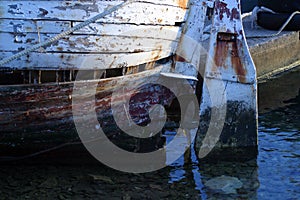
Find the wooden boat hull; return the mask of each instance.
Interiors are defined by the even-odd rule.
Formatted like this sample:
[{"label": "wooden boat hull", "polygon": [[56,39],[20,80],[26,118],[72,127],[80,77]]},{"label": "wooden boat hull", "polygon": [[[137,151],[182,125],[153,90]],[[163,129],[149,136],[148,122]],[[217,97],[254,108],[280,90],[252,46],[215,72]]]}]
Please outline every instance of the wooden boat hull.
[{"label": "wooden boat hull", "polygon": [[[73,120],[72,108],[78,106],[84,109],[85,105],[74,105],[72,101],[74,84],[76,80],[76,73],[83,70],[94,73],[94,77],[81,81],[82,86],[88,88],[90,84],[98,83],[96,92],[88,90],[82,97],[93,95],[96,97],[95,108],[100,125],[109,129],[114,123],[110,104],[113,91],[126,85],[137,85],[144,83],[145,87],[132,92],[133,98],[131,115],[134,120],[140,124],[147,123],[149,117],[147,113],[152,104],[163,101],[163,105],[170,105],[174,95],[161,87],[145,84],[153,78],[158,78],[160,73],[170,71],[172,62],[157,68],[156,61],[165,59],[164,63],[168,61],[175,53],[183,28],[182,24],[186,21],[189,1],[175,0],[152,0],[148,2],[132,1],[114,12],[82,28],[71,33],[52,43],[4,64],[0,66],[0,108],[1,144],[13,147],[29,144],[68,141],[78,137]],[[49,39],[115,6],[120,5],[124,1],[105,1],[101,0],[83,1],[31,1],[18,0],[14,1],[2,1],[0,7],[0,60],[10,57],[17,53]],[[122,99],[129,97],[124,94],[117,103],[122,103]],[[146,96],[152,100],[144,102]]]},{"label": "wooden boat hull", "polygon": [[[135,66],[170,56],[175,50],[182,31],[182,25],[185,21],[187,17],[188,5],[188,1],[174,0],[165,0],[161,1],[155,0],[156,1],[143,2],[133,1],[127,4],[116,11],[99,20],[71,33],[52,43],[34,51],[28,54],[3,65],[0,69],[15,70],[37,70],[102,69],[120,68],[124,63],[128,66]],[[32,46],[45,41],[56,35],[68,30],[100,13],[104,12],[111,7],[121,4],[124,1],[105,1],[101,0],[85,1],[30,1],[19,0],[15,1],[1,1],[0,12],[0,59],[6,58]]]},{"label": "wooden boat hull", "polygon": [[[194,85],[194,81],[191,82],[181,79],[176,80],[178,85],[180,81],[184,84],[188,84],[190,91],[186,90],[179,91],[176,84],[173,88],[167,88],[159,84],[162,81],[169,81],[170,78],[160,75],[170,63],[160,66],[151,70],[131,75],[112,78],[83,81],[70,82],[58,84],[54,83],[42,84],[20,85],[16,85],[0,87],[0,108],[1,146],[17,147],[39,145],[43,143],[58,143],[67,142],[79,139],[74,122],[74,117],[81,118],[86,116],[78,112],[83,112],[92,105],[98,119],[99,127],[109,135],[120,134],[120,130],[116,124],[113,112],[117,112],[118,116],[122,115],[118,123],[123,123],[128,124],[128,115],[136,124],[144,126],[152,121],[149,116],[149,110],[153,105],[160,104],[169,110],[173,100],[182,95],[189,95],[193,92],[193,88],[189,84]],[[77,96],[73,92],[75,85],[81,88],[84,92]],[[130,98],[129,110],[123,109],[123,105],[129,100]],[[116,110],[111,108],[112,103],[120,107]],[[123,92],[115,94],[112,101],[112,94],[120,89]],[[74,103],[73,98],[78,98],[81,100]],[[159,117],[153,120],[164,120],[164,115],[160,119]],[[78,110],[75,117],[73,109]],[[97,84],[96,91],[93,85]],[[123,87],[129,85],[131,87]]]},{"label": "wooden boat hull", "polygon": [[[14,79],[8,77],[18,77],[14,84],[25,84],[25,86],[2,86],[2,100],[3,109],[0,111],[5,138],[17,131],[27,136],[36,130],[41,137],[41,129],[54,133],[50,127],[67,129],[70,121],[83,117],[89,128],[111,128],[116,116],[122,115],[117,125],[139,124],[143,126],[153,120],[150,116],[153,110],[151,105],[160,104],[168,107],[175,97],[187,97],[194,92],[195,88],[187,89],[177,81],[165,88],[159,85],[159,80],[162,76],[161,72],[180,72],[179,80],[186,81],[187,75],[196,81],[200,74],[201,52],[207,50],[208,56],[214,59],[207,59],[203,76],[203,83],[198,84],[201,91],[200,119],[200,129],[197,134],[196,143],[197,148],[204,146],[205,155],[199,151],[199,158],[207,155],[214,145],[209,145],[209,151],[206,147],[210,138],[209,130],[203,141],[201,138],[209,127],[221,123],[219,130],[222,139],[216,148],[247,146],[256,146],[257,127],[256,114],[256,72],[245,41],[239,9],[239,1],[232,0],[216,2],[200,0],[183,1],[179,0],[130,1],[125,5],[120,1],[104,1],[100,0],[88,1],[4,1],[0,9],[0,21],[5,27],[0,40],[1,59],[28,48],[32,53],[22,57],[27,51],[0,62],[5,84]],[[213,8],[214,23],[212,25],[209,49],[205,49],[201,46],[207,7]],[[187,117],[193,118],[197,114],[197,127],[199,120],[199,105],[196,99],[197,106],[190,107],[190,102],[185,101],[183,105],[187,115],[181,116],[181,122],[188,122]],[[89,18],[105,11],[111,6],[120,8],[109,13],[84,29],[76,30]],[[211,110],[221,110],[216,118],[217,123],[209,121]],[[86,71],[87,76],[79,80],[79,84],[71,85],[78,80],[78,72]],[[91,117],[86,112],[97,112],[98,119],[90,122]],[[67,35],[60,34],[58,40],[51,36],[64,30],[66,24]],[[240,119],[244,116],[242,126],[231,119]],[[39,49],[38,43],[46,40],[46,45]],[[82,89],[78,94],[74,93],[78,87]],[[118,109],[110,109],[111,105],[117,105]],[[165,79],[173,79],[177,76],[171,75]],[[35,22],[35,30],[29,27]],[[245,129],[248,134],[240,135]],[[217,142],[220,135],[213,137]],[[80,131],[86,131],[84,124]],[[184,125],[182,131],[189,130]],[[129,107],[122,106],[129,102]],[[20,145],[25,137],[21,137]],[[223,131],[223,121],[226,127]],[[242,91],[238,95],[235,91]],[[189,109],[195,112],[188,113]],[[156,115],[159,121],[160,115]],[[16,142],[10,144],[16,146]],[[112,95],[117,91],[117,95]]]}]

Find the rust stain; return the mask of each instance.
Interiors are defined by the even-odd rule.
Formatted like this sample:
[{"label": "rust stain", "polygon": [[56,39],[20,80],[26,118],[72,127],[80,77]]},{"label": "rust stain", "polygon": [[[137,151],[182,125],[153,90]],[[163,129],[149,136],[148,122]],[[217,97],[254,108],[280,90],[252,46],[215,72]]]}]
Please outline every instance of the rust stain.
[{"label": "rust stain", "polygon": [[162,52],[162,45],[160,45],[157,47],[158,51],[159,52],[154,51],[151,53],[152,57],[152,60],[157,60],[162,56],[160,56]]},{"label": "rust stain", "polygon": [[189,0],[178,0],[178,6],[181,8],[187,8],[187,7]]},{"label": "rust stain", "polygon": [[217,1],[215,7],[216,5],[216,15],[219,15],[221,21],[223,18],[225,13],[227,16],[228,19],[230,15],[230,11],[227,7],[227,4],[223,2]]},{"label": "rust stain", "polygon": [[239,82],[244,83],[245,83],[245,79],[247,72],[247,70],[245,69],[240,57],[238,50],[238,46],[237,37],[235,34],[219,33],[217,37],[217,39],[214,58],[215,66],[212,70],[217,71],[216,67],[225,69],[232,68],[237,76]]},{"label": "rust stain", "polygon": [[147,70],[153,69],[155,65],[155,61],[151,62],[148,62],[145,67],[146,71]]},{"label": "rust stain", "polygon": [[140,53],[145,51],[142,49],[135,49],[134,48],[133,53]]},{"label": "rust stain", "polygon": [[[227,66],[225,65],[226,63],[226,56],[227,58],[229,48],[228,43],[227,43],[224,41],[220,41],[218,40],[216,45],[214,58],[215,66],[220,68],[221,67],[225,68],[226,70]],[[216,71],[215,69],[214,71]]]},{"label": "rust stain", "polygon": [[232,43],[231,60],[232,66],[234,70],[237,75],[238,79],[239,82],[244,83],[246,82],[245,78],[247,73],[247,71],[243,64],[242,65],[241,59],[238,52],[237,42],[233,42],[235,43]]},{"label": "rust stain", "polygon": [[174,61],[181,62],[187,62],[186,59],[181,56],[176,54],[174,59],[176,60]]}]

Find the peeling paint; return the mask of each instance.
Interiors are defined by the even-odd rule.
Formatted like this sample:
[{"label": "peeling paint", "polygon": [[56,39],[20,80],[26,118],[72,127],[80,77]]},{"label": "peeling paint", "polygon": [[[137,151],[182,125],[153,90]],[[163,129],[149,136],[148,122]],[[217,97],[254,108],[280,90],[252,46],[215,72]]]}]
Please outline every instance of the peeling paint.
[{"label": "peeling paint", "polygon": [[39,7],[40,15],[39,13],[38,17],[43,17],[41,18],[45,17],[47,17],[45,16],[49,13],[48,12],[46,9],[40,8]]},{"label": "peeling paint", "polygon": [[215,4],[215,7],[218,8],[214,10],[216,11],[215,15],[219,16],[219,17],[221,21],[224,17],[224,14],[226,14],[227,19],[230,15],[230,11],[227,7],[227,4],[223,2],[219,1],[218,0]]},{"label": "peeling paint", "polygon": [[[12,62],[4,66],[5,68],[18,69],[42,69],[55,67],[59,69],[67,67],[76,69],[80,66],[81,56],[90,57],[93,61],[98,54],[103,55],[102,61],[111,59],[106,59],[108,52],[115,55],[119,58],[127,54],[128,59],[133,58],[130,64],[134,65],[154,61],[173,54],[177,45],[182,29],[177,23],[183,23],[186,19],[186,15],[188,0],[154,0],[150,2],[134,2],[110,15],[64,38],[45,47],[43,51],[37,51],[32,53],[30,62],[24,58]],[[8,52],[16,52],[48,39],[97,14],[112,6],[117,5],[118,1],[51,1],[32,1],[16,0],[12,3],[11,1],[3,0],[1,3],[1,10],[6,11],[0,16],[2,29],[0,35],[1,40],[0,47],[0,59],[11,54]],[[49,54],[49,58],[42,62],[41,58],[46,58]],[[69,55],[73,53],[77,56],[71,58]],[[162,44],[162,47],[157,48],[157,44]],[[108,63],[107,67],[115,67]],[[143,57],[138,58],[139,54]],[[25,66],[24,61],[27,61]],[[61,56],[62,53],[66,55]]]},{"label": "peeling paint", "polygon": [[[246,70],[244,65],[241,60],[241,58],[239,54],[239,50],[240,48],[238,46],[237,35],[235,34],[222,33],[218,33],[216,47],[215,51],[214,60],[216,67],[221,68],[223,67],[225,69],[232,68],[235,72],[236,73],[232,75],[237,77],[239,82],[244,83],[245,83],[245,78],[247,74],[247,70]],[[217,71],[219,69],[213,69],[213,71]],[[230,57],[229,61],[228,57]]]},{"label": "peeling paint", "polygon": [[[221,156],[223,152],[229,149],[234,150],[228,152],[236,152],[237,149],[244,153],[246,159],[252,159],[254,151],[246,152],[257,148],[257,93],[256,70],[248,48],[243,30],[239,5],[240,0],[225,1],[223,0],[216,0],[215,4],[211,35],[208,53],[211,59],[209,59],[205,66],[205,74],[200,107],[200,127],[196,139],[196,147],[199,151],[203,141],[206,138],[204,150],[199,157],[207,156],[204,159]],[[216,98],[215,94],[220,94],[220,97]],[[215,112],[214,117],[211,115]],[[213,147],[213,150],[208,147]],[[208,135],[210,133],[215,135]],[[204,151],[209,154],[205,154]]]}]

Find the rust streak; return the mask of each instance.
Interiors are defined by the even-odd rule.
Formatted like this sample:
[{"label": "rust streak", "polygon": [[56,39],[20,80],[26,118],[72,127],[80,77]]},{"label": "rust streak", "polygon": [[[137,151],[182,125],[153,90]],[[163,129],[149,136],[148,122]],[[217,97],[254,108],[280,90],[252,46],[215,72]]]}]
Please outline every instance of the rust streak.
[{"label": "rust streak", "polygon": [[220,33],[219,33],[217,37],[214,58],[215,65],[212,70],[217,72],[217,68],[221,68],[225,69],[232,68],[234,71],[237,77],[239,82],[244,83],[245,83],[246,79],[245,79],[247,72],[241,60],[238,48],[238,43],[237,36],[236,34]]},{"label": "rust streak", "polygon": [[220,41],[218,40],[216,45],[214,58],[215,66],[220,68],[223,67],[226,69],[228,67],[224,64],[226,63],[226,58],[228,54],[229,47],[227,42],[225,41]]},{"label": "rust streak", "polygon": [[232,43],[232,45],[231,60],[232,66],[234,70],[237,75],[238,79],[239,82],[244,83],[246,82],[245,78],[247,73],[247,71],[243,64],[242,65],[241,59],[238,52],[237,42],[236,42]]},{"label": "rust streak", "polygon": [[152,54],[152,60],[157,60],[161,57],[162,49],[162,45],[159,45],[157,49],[158,49],[158,52],[154,51],[150,54]]}]

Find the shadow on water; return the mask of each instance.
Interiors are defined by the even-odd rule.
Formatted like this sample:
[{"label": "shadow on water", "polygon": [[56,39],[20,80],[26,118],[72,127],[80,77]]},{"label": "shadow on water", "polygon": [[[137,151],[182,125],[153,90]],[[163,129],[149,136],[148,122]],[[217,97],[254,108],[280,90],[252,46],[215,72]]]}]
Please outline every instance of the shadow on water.
[{"label": "shadow on water", "polygon": [[[129,174],[114,170],[95,162],[76,164],[49,164],[46,157],[38,159],[39,163],[33,162],[18,162],[2,165],[0,169],[0,199],[24,199],[28,198],[41,199],[138,199],[233,199],[255,199],[257,195],[256,191],[259,186],[257,172],[257,163],[255,159],[245,162],[221,162],[217,161],[213,163],[199,162],[194,149],[190,149],[182,156],[169,166],[154,172],[142,174]],[[164,135],[168,143],[176,133],[174,129],[165,131]],[[185,141],[187,139],[183,134],[180,138]]]},{"label": "shadow on water", "polygon": [[[70,155],[78,161],[76,164],[58,164],[55,160],[60,151],[29,160],[9,163],[1,163],[0,174],[0,199],[121,199],[125,200],[132,199],[299,199],[300,189],[300,89],[299,77],[300,70],[296,70],[271,82],[260,85],[260,102],[266,102],[272,97],[277,95],[285,99],[279,98],[280,109],[273,105],[262,111],[259,117],[259,153],[256,159],[241,162],[216,160],[212,162],[199,161],[193,148],[189,150],[175,162],[164,168],[154,172],[142,174],[129,174],[111,169],[97,162],[83,149],[75,151],[71,146],[65,149],[70,154],[63,156],[66,161]],[[166,128],[162,133],[167,143],[176,135],[176,128]],[[289,83],[294,83],[289,87],[293,92],[286,92],[290,97],[283,95],[288,88],[283,86]],[[183,134],[179,137],[186,142],[187,137]],[[262,96],[264,92],[268,94],[276,93],[272,96],[268,95]],[[165,158],[168,160],[168,153]],[[177,148],[181,148],[179,143]]]}]

